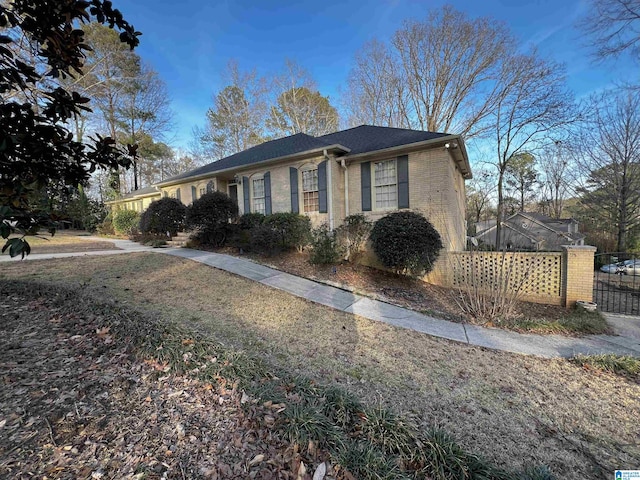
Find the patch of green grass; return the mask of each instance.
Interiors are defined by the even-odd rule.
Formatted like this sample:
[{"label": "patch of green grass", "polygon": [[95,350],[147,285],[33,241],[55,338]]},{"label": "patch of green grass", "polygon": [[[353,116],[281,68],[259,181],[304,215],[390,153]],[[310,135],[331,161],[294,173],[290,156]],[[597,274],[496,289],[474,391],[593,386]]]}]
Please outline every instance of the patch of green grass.
[{"label": "patch of green grass", "polygon": [[581,335],[612,334],[612,329],[607,323],[603,315],[599,312],[590,312],[580,309],[568,311],[566,315],[558,319],[517,318],[508,322],[508,326],[512,329],[534,333],[557,334],[576,334]]},{"label": "patch of green grass", "polygon": [[571,361],[583,367],[594,368],[597,370],[604,371],[640,381],[640,359],[635,357],[610,354],[603,354],[599,355],[579,355],[572,358]]}]

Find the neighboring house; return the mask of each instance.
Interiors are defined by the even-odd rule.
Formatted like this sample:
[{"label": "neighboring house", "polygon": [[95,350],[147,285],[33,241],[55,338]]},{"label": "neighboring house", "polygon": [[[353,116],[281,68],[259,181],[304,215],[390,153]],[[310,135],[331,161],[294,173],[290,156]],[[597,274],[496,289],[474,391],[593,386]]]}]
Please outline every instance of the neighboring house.
[{"label": "neighboring house", "polygon": [[[578,223],[574,218],[560,219],[553,219],[543,214],[519,212],[502,222],[502,241],[498,249],[536,251],[560,251],[562,245],[574,245],[579,246],[584,245],[585,236],[578,231]],[[496,244],[496,220],[476,223],[476,229],[477,233],[475,237],[481,244],[488,245],[495,248]]]},{"label": "neighboring house", "polygon": [[[339,226],[345,217],[352,214],[363,213],[373,221],[392,211],[410,209],[423,213],[441,234],[448,250],[463,250],[465,246],[465,179],[471,178],[471,171],[463,139],[457,135],[364,125],[318,137],[313,137],[302,133],[267,142],[193,170],[170,178],[155,185],[163,196],[178,198],[186,205],[212,190],[225,192],[238,202],[240,213],[255,212],[266,214],[278,212],[294,212],[309,216],[314,226],[325,222],[332,228]],[[140,197],[138,191],[112,203],[116,208]]]}]

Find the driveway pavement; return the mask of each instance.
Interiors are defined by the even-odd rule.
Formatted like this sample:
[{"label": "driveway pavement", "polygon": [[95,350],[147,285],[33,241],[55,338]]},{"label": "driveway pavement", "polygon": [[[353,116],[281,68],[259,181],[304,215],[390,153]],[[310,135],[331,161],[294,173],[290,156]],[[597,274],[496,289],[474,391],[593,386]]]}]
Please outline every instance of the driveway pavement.
[{"label": "driveway pavement", "polygon": [[[359,295],[331,286],[309,280],[261,265],[244,258],[184,248],[164,248],[156,249],[125,240],[112,240],[120,250],[32,255],[26,257],[29,262],[44,259],[97,255],[110,255],[137,252],[150,252],[170,255],[187,259],[236,274],[243,277],[329,307],[366,318],[438,337],[482,347],[503,351],[551,358],[556,357],[571,357],[578,354],[600,354],[605,353],[640,356],[640,318],[606,315],[617,335],[595,335],[577,338],[554,335],[523,334],[504,330],[452,322],[431,317],[414,311]],[[1,256],[0,261],[13,261],[6,256]]]}]

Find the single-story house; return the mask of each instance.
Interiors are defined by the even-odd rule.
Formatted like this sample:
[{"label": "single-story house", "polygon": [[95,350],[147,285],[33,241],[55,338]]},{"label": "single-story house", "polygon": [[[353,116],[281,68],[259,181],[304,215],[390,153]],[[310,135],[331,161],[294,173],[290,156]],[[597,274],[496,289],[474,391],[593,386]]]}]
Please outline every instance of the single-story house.
[{"label": "single-story house", "polygon": [[[579,232],[578,223],[574,218],[554,219],[543,214],[526,212],[519,212],[509,217],[501,223],[502,227],[501,241],[499,249],[534,251],[560,251],[562,245],[571,245],[580,246],[584,245],[584,235]],[[476,228],[477,233],[475,237],[479,243],[496,248],[496,219],[477,223]]]},{"label": "single-story house", "polygon": [[128,208],[138,202],[136,208],[146,209],[148,200],[163,196],[176,198],[187,204],[214,190],[225,192],[238,202],[240,213],[255,212],[266,214],[278,212],[294,212],[309,216],[314,226],[327,222],[331,229],[339,226],[345,217],[352,214],[363,213],[373,221],[392,211],[410,209],[424,214],[439,231],[448,250],[462,250],[465,246],[465,179],[471,178],[471,171],[463,139],[459,135],[363,125],[357,127],[317,137],[301,133],[267,142],[163,181],[151,187],[133,192],[110,204],[116,208]]}]

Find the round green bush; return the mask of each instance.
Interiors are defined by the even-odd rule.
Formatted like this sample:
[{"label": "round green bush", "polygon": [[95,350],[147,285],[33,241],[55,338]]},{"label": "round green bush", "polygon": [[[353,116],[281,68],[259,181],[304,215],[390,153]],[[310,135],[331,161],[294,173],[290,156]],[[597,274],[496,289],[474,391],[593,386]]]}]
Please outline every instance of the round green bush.
[{"label": "round green bush", "polygon": [[141,216],[140,221],[140,228],[143,233],[147,233],[164,234],[169,233],[169,235],[174,236],[185,227],[186,207],[180,200],[172,198],[163,198],[159,200],[153,201]]},{"label": "round green bush", "polygon": [[187,210],[186,224],[189,228],[198,230],[197,239],[203,244],[218,246],[223,246],[232,229],[230,222],[236,218],[238,214],[238,207],[235,201],[224,193],[215,191],[216,192],[207,193],[195,201]]},{"label": "round green bush", "polygon": [[238,221],[239,226],[243,230],[250,230],[264,223],[266,216],[260,213],[246,213],[241,215]]},{"label": "round green bush", "polygon": [[293,213],[275,213],[265,217],[264,225],[269,227],[278,235],[280,249],[285,250],[296,249],[300,251],[311,242],[311,223],[309,218],[305,216]]},{"label": "round green bush", "polygon": [[312,240],[311,242],[312,248],[309,261],[313,264],[332,264],[337,263],[342,259],[343,251],[338,241],[336,230],[330,230],[327,224],[323,224],[312,230]]},{"label": "round green bush", "polygon": [[139,216],[136,211],[130,210],[119,210],[113,214],[113,222],[112,220],[113,227],[116,233],[123,235],[130,235],[136,232],[139,222]]},{"label": "round green bush", "polygon": [[407,211],[402,211],[389,214],[375,222],[369,238],[375,253],[384,266],[400,273],[419,276],[431,271],[440,251],[443,247],[440,235],[426,218],[418,213]]}]

